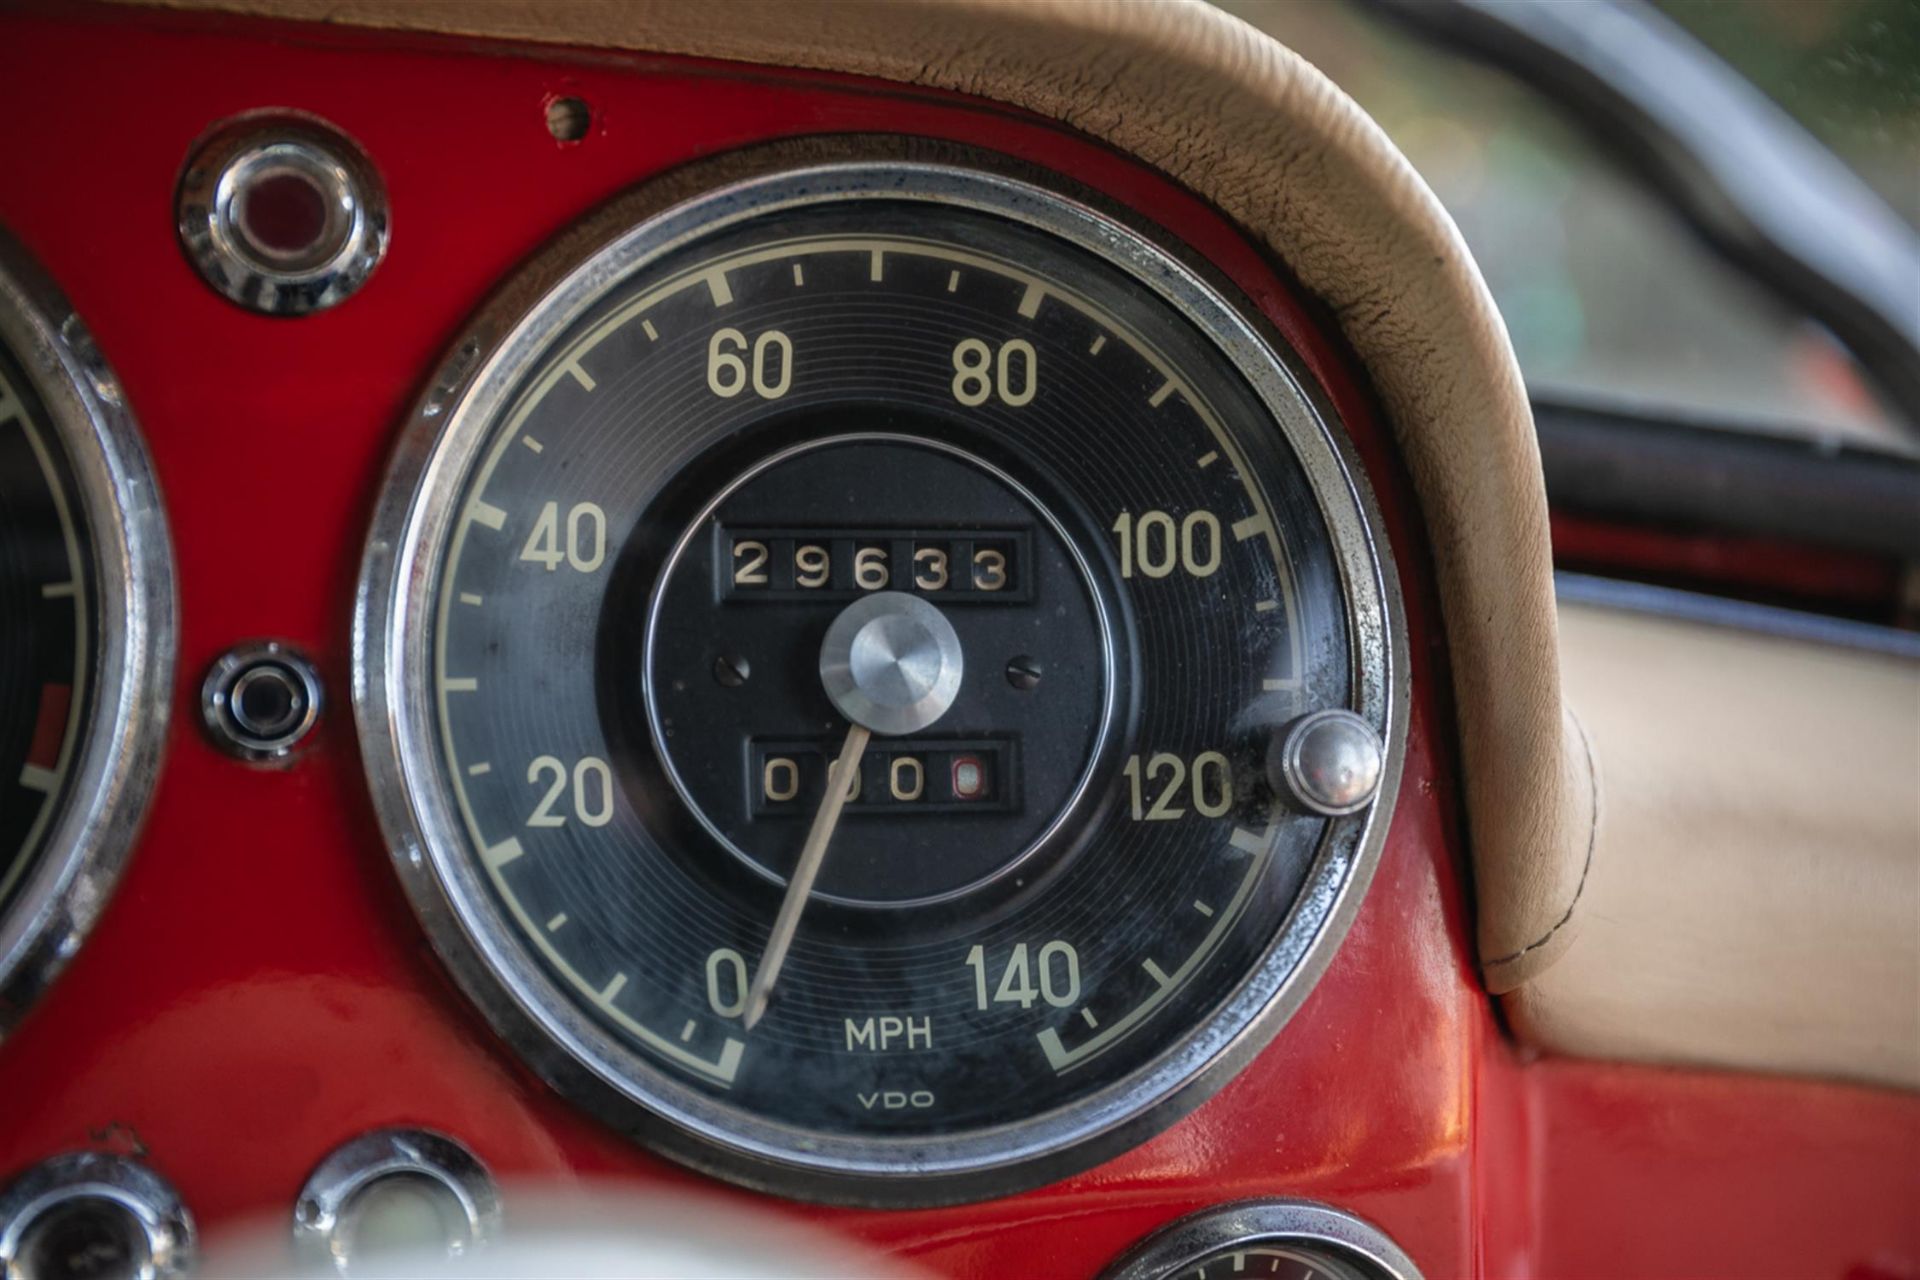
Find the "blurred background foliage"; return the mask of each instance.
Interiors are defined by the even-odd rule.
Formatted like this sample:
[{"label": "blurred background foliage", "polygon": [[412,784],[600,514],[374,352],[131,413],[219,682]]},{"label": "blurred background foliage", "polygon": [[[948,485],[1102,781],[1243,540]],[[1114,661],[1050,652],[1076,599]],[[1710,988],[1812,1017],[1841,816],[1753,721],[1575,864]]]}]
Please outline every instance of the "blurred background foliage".
[{"label": "blurred background foliage", "polygon": [[[1544,98],[1517,82],[1424,43],[1346,0],[1218,0],[1222,7],[1275,36],[1324,70],[1381,123],[1447,205],[1484,270],[1535,391],[1733,418],[1755,428],[1825,435],[1910,451],[1909,439],[1875,400],[1850,358],[1825,332],[1707,253],[1674,214],[1593,146]],[[1920,0],[1658,0],[1676,25],[1741,72],[1848,162],[1910,223],[1920,223]]]}]

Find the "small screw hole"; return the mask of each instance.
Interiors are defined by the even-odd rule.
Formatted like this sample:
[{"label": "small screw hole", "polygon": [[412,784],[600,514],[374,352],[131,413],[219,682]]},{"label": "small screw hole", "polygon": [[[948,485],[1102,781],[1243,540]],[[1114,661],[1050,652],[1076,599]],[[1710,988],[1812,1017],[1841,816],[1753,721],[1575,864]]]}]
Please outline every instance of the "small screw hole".
[{"label": "small screw hole", "polygon": [[573,97],[558,97],[550,100],[546,107],[546,123],[552,137],[559,143],[576,143],[585,138],[591,125],[591,113],[588,106],[583,100]]}]

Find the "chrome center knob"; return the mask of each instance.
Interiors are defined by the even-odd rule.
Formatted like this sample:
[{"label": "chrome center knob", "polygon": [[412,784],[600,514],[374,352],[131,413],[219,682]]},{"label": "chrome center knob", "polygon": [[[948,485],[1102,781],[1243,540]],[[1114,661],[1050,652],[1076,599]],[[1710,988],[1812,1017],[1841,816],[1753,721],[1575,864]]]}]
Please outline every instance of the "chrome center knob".
[{"label": "chrome center knob", "polygon": [[829,627],[820,654],[820,674],[828,696],[846,719],[881,735],[909,734],[932,725],[951,708],[959,689],[964,666],[960,643],[952,626],[939,609],[922,598],[902,592],[878,592],[849,604]]}]

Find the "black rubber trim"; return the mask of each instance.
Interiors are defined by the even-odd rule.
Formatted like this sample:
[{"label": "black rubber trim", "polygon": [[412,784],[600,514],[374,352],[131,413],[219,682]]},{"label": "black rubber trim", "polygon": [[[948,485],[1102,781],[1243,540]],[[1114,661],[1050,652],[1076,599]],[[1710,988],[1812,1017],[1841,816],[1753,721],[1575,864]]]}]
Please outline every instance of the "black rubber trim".
[{"label": "black rubber trim", "polygon": [[1843,445],[1828,439],[1759,432],[1630,409],[1535,396],[1534,410],[1549,500],[1554,509],[1670,529],[1761,537],[1920,562],[1920,459]]}]

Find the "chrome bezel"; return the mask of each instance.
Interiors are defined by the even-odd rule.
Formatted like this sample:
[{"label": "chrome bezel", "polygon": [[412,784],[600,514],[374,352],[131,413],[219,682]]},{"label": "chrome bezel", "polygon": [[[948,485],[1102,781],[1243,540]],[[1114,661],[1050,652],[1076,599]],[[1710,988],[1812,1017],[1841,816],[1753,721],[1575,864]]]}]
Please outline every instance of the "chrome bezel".
[{"label": "chrome bezel", "polygon": [[292,1232],[296,1254],[305,1265],[350,1275],[355,1261],[349,1241],[337,1238],[345,1214],[360,1193],[389,1177],[416,1177],[432,1182],[450,1195],[464,1216],[467,1239],[447,1244],[447,1257],[458,1258],[488,1247],[499,1234],[502,1212],[498,1185],[489,1170],[470,1150],[452,1138],[427,1130],[391,1127],[362,1134],[331,1150],[311,1172],[295,1203]]},{"label": "chrome bezel", "polygon": [[20,1248],[35,1222],[49,1212],[86,1200],[110,1202],[130,1216],[142,1233],[148,1257],[140,1275],[158,1280],[190,1274],[195,1263],[197,1234],[193,1218],[170,1183],[149,1167],[123,1156],[96,1152],[71,1152],[51,1157],[29,1168],[0,1189],[0,1277],[24,1274],[18,1267]]},{"label": "chrome bezel", "polygon": [[[391,216],[384,185],[374,164],[351,138],[321,118],[290,112],[254,112],[224,122],[195,145],[181,174],[175,198],[176,230],[184,253],[203,279],[220,295],[247,309],[274,316],[297,317],[334,307],[359,291],[383,259],[390,238]],[[286,254],[253,244],[240,222],[248,182],[284,173],[296,175],[311,184],[326,204],[328,230],[338,229],[337,243],[319,252]]]},{"label": "chrome bezel", "polygon": [[[308,736],[325,710],[325,690],[317,670],[302,651],[276,641],[254,640],[236,646],[214,661],[200,684],[201,723],[214,744],[224,752],[249,763],[267,764],[285,761]],[[298,688],[304,706],[299,718],[281,732],[270,735],[255,733],[243,725],[232,704],[244,680],[266,666],[286,671]]]},{"label": "chrome bezel", "polygon": [[130,853],[161,758],[170,706],[176,642],[174,578],[163,507],[133,416],[114,376],[66,299],[11,236],[0,230],[0,339],[22,367],[49,418],[73,474],[92,548],[90,592],[96,620],[91,659],[92,701],[81,727],[55,815],[41,837],[41,848],[0,923],[0,1041],[75,954],[100,914]]},{"label": "chrome bezel", "polygon": [[1204,1211],[1179,1220],[1142,1240],[1102,1273],[1098,1280],[1167,1280],[1193,1272],[1205,1258],[1236,1247],[1305,1245],[1353,1266],[1356,1262],[1370,1270],[1366,1280],[1423,1280],[1412,1260],[1380,1229],[1350,1213],[1316,1202],[1301,1200],[1245,1201]]},{"label": "chrome bezel", "polygon": [[[408,896],[445,963],[508,1044],[561,1093],[668,1156],[731,1181],[804,1199],[885,1206],[951,1203],[1000,1195],[1060,1178],[1138,1143],[1198,1105],[1271,1039],[1317,979],[1356,911],[1385,837],[1404,744],[1406,645],[1389,557],[1373,536],[1374,502],[1311,381],[1268,327],[1237,309],[1184,250],[1163,248],[1152,231],[1059,190],[1066,182],[1010,160],[914,139],[803,139],[725,156],[661,177],[611,202],[534,258],[484,307],[438,369],[405,426],[376,511],[363,565],[354,629],[354,704],[375,806]],[[1348,604],[1355,705],[1389,745],[1382,800],[1363,814],[1331,821],[1302,894],[1254,970],[1188,1037],[1121,1081],[1066,1106],[1020,1121],[945,1137],[869,1138],[801,1131],[751,1114],[694,1090],[593,1022],[521,944],[488,890],[455,806],[440,754],[431,660],[435,590],[464,484],[496,420],[553,341],[619,282],[659,256],[746,219],[817,203],[865,199],[922,200],[976,209],[1041,229],[1106,259],[1181,312],[1219,347],[1274,415],[1318,494]]]}]

